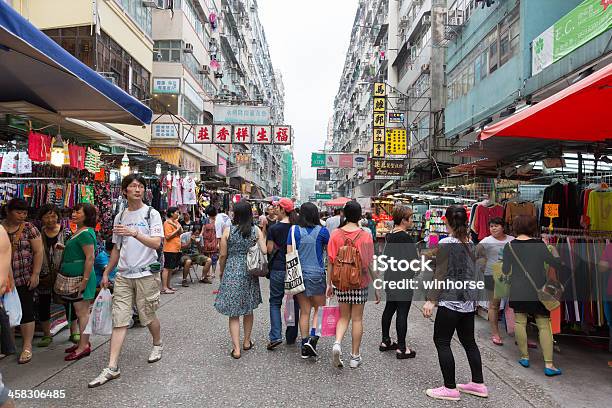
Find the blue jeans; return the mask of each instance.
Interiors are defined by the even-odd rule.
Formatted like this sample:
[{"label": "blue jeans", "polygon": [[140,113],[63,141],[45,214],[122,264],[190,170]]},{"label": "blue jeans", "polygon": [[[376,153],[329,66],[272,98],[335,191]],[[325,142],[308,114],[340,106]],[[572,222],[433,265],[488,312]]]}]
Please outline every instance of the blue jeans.
[{"label": "blue jeans", "polygon": [[[282,340],[282,324],[281,307],[284,296],[284,288],[285,270],[271,270],[270,275],[270,297],[269,301],[270,305],[270,320],[271,326],[269,334],[269,338],[270,342]],[[288,343],[294,343],[297,337],[297,322],[299,319],[299,305],[297,301],[295,301],[296,326],[289,326],[286,330],[286,339]]]}]

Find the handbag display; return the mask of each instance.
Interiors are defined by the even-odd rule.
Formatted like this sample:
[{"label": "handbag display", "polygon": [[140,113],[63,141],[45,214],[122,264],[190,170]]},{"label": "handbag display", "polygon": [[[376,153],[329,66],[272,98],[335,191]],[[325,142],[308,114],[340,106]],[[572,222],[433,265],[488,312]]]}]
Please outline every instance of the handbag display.
[{"label": "handbag display", "polygon": [[269,272],[267,256],[261,249],[258,242],[257,237],[254,243],[248,250],[247,253],[247,258],[246,262],[247,266],[247,270],[250,275],[258,277],[265,277]]},{"label": "handbag display", "polygon": [[286,254],[286,274],[284,286],[285,288],[285,294],[294,295],[305,291],[305,287],[301,265],[297,249],[294,232],[296,227],[292,225],[291,229],[292,243],[292,252]]},{"label": "handbag display", "polygon": [[560,306],[560,301],[563,295],[564,287],[560,282],[548,279],[542,287],[538,289],[532,278],[516,254],[510,243],[508,244],[514,257],[537,293],[539,300],[549,312],[556,309]]}]

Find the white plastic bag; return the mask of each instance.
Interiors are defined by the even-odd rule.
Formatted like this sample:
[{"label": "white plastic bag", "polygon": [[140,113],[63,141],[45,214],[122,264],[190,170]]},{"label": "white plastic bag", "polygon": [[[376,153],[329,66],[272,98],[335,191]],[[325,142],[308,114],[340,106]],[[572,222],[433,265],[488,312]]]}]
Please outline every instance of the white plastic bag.
[{"label": "white plastic bag", "polygon": [[84,332],[86,334],[93,334],[107,336],[111,335],[113,327],[112,320],[112,295],[108,289],[102,289],[95,299],[88,323]]},{"label": "white plastic bag", "polygon": [[293,295],[286,295],[284,305],[285,309],[284,310],[284,317],[285,323],[287,327],[296,325],[295,316],[295,301]]},{"label": "white plastic bag", "polygon": [[2,301],[5,311],[9,317],[9,323],[11,327],[19,326],[21,321],[22,315],[22,310],[20,301],[18,293],[15,287],[13,287],[12,291],[5,293],[2,297]]}]

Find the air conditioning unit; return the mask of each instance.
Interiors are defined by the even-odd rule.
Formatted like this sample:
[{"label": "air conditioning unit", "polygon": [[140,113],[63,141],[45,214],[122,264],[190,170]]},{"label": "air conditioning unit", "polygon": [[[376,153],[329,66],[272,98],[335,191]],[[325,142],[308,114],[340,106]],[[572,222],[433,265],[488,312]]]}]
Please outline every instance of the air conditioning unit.
[{"label": "air conditioning unit", "polygon": [[462,26],[463,24],[463,17],[449,17],[448,20],[448,25],[451,26]]},{"label": "air conditioning unit", "polygon": [[402,28],[406,27],[408,25],[409,19],[407,16],[405,16],[401,18],[399,22],[399,27]]},{"label": "air conditioning unit", "polygon": [[185,43],[183,50],[184,53],[193,53],[193,45],[190,43]]},{"label": "air conditioning unit", "polygon": [[447,25],[452,26],[462,26],[464,22],[464,10],[454,9],[453,10],[449,10],[447,16]]},{"label": "air conditioning unit", "polygon": [[203,65],[198,72],[200,73],[198,74],[206,75],[210,74],[210,67],[206,65]]},{"label": "air conditioning unit", "polygon": [[425,25],[431,25],[431,15],[427,14],[429,15],[424,15],[422,20],[422,24]]}]

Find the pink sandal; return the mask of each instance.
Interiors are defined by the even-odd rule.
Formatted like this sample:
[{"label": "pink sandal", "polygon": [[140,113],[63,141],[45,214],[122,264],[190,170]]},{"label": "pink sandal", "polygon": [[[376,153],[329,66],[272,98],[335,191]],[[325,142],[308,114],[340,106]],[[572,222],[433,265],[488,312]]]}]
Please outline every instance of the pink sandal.
[{"label": "pink sandal", "polygon": [[498,346],[503,346],[504,343],[500,337],[501,336],[493,335],[491,338],[492,343]]}]

